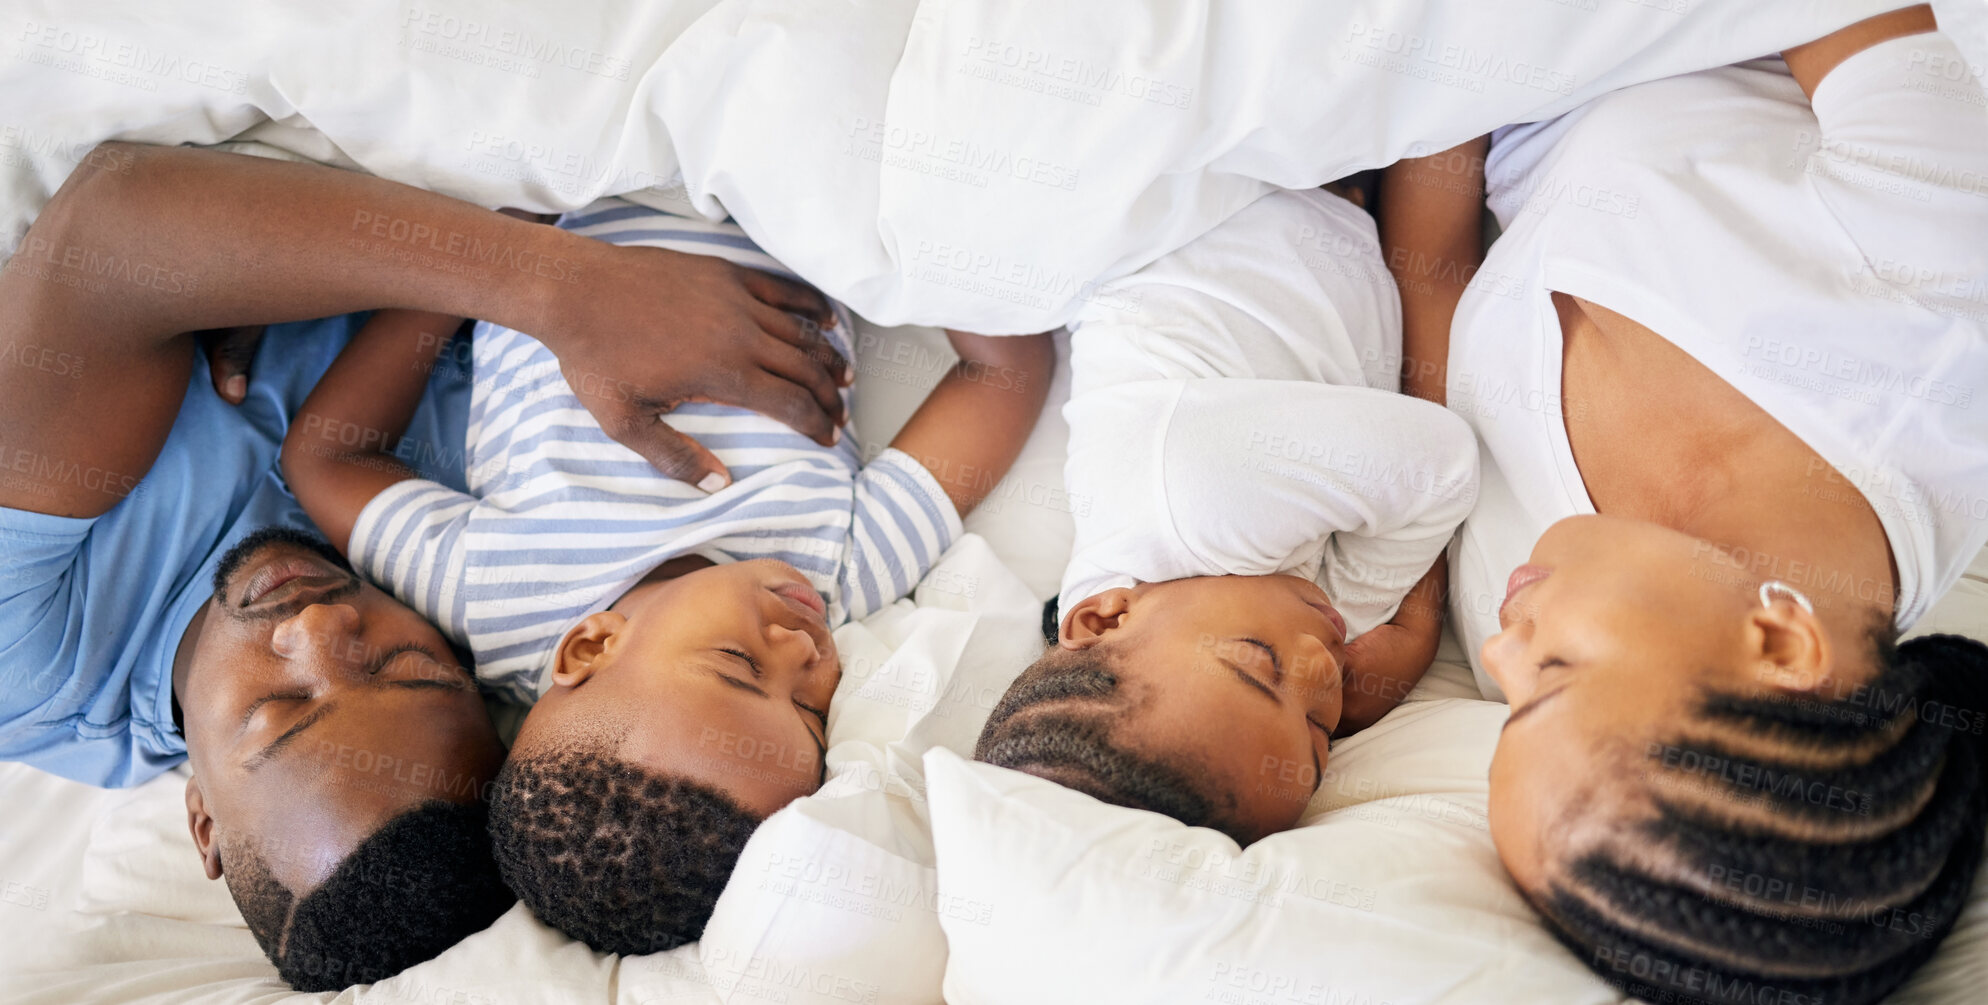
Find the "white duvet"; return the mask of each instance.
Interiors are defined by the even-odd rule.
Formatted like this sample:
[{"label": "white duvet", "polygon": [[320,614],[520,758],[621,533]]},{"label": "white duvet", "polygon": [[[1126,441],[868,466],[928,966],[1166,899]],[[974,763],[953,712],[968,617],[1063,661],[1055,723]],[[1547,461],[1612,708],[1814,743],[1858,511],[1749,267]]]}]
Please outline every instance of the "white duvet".
[{"label": "white duvet", "polygon": [[[1546,117],[1612,87],[1768,54],[1908,0],[1092,0],[1082,3],[975,0],[507,0],[360,0],[328,6],[299,0],[106,0],[81,9],[66,0],[0,0],[0,249],[12,249],[42,203],[92,144],[112,137],[166,143],[246,143],[394,178],[487,205],[563,211],[606,195],[687,189],[706,213],[730,213],[770,252],[869,319],[1006,333],[1054,328],[1097,286],[1187,242],[1274,185],[1310,186],[1405,155],[1432,151],[1506,123]],[[1988,18],[1977,0],[1939,0],[1941,17],[1977,65],[1988,61]]]}]

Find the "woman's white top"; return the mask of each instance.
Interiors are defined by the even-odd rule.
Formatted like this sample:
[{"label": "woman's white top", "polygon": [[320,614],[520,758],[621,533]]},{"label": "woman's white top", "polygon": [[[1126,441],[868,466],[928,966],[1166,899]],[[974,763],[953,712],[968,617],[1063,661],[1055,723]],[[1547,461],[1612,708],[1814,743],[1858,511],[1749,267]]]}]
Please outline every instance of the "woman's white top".
[{"label": "woman's white top", "polygon": [[[1484,693],[1502,697],[1477,658],[1482,643],[1494,633],[1507,579],[1551,523],[1595,511],[1570,450],[1563,413],[1594,404],[1561,398],[1562,332],[1549,294],[1563,291],[1627,316],[1673,342],[1754,401],[1829,462],[1803,491],[1863,494],[1881,519],[1897,564],[1896,624],[1907,628],[1954,583],[1988,536],[1988,98],[1972,80],[1941,73],[1959,54],[1943,35],[1923,34],[1886,42],[1847,60],[1821,82],[1812,105],[1777,58],[1631,86],[1552,120],[1508,128],[1494,136],[1486,170],[1490,205],[1504,229],[1459,307],[1452,330],[1447,401],[1481,438],[1481,500],[1453,548],[1452,612]],[[1883,598],[1891,584],[1831,582],[1829,573],[1785,564],[1751,570],[1814,591]]]}]

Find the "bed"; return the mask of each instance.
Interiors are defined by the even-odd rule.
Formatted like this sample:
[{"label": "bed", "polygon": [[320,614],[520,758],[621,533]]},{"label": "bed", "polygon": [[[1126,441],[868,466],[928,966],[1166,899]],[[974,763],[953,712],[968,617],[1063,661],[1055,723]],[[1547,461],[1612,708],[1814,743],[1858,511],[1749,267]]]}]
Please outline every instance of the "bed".
[{"label": "bed", "polygon": [[[368,1],[331,8],[300,2],[106,3],[77,14],[55,0],[25,0],[0,69],[0,251],[10,250],[49,194],[97,141],[212,143],[356,168],[485,204],[566,210],[603,195],[690,197],[731,212],[773,253],[868,316],[1020,332],[1059,323],[1097,283],[1166,253],[1275,183],[1309,185],[1557,108],[1599,88],[1757,55],[1906,0],[1696,0],[1531,4],[1542,29],[1520,42],[1501,7],[1455,0],[1379,0],[1306,6],[1291,31],[1266,2],[1012,6],[949,0],[875,0],[857,18],[841,6],[795,0],[600,0],[554,5]],[[1234,1005],[1618,1000],[1548,936],[1499,871],[1485,825],[1485,769],[1505,706],[1481,700],[1454,639],[1403,709],[1338,746],[1303,827],[1239,852],[1222,838],[1129,811],[1103,811],[1071,793],[965,760],[984,715],[1039,645],[1040,601],[1055,592],[1082,500],[1062,488],[1062,377],[1023,457],[912,598],[837,633],[846,673],[831,712],[830,784],[760,828],[700,943],[644,958],[603,958],[543,927],[520,907],[436,959],[379,984],[321,996],[289,993],[260,954],[221,884],[203,879],[186,832],[177,772],[132,790],[100,791],[0,763],[0,1001],[30,1003],[148,1002],[695,1005],[772,1002],[1212,1002]],[[878,441],[902,423],[949,358],[935,330],[861,327],[857,425]],[[1898,1001],[1968,1003],[1988,987],[1988,892],[1981,885],[1954,935]],[[1422,66],[1463,45],[1533,53],[1546,78],[1463,81]],[[1988,638],[1988,561],[1980,560],[1920,628]],[[1161,31],[1203,18],[1221,29],[1162,55],[1097,43],[1096,22]],[[1942,21],[1978,64],[1988,60],[1988,15],[1965,0],[1938,0]],[[1291,97],[1336,93],[1339,105],[1294,110]],[[1045,156],[1044,134],[1090,144]],[[1377,106],[1422,118],[1357,118]],[[1303,85],[1262,76],[1302,68]]]},{"label": "bed", "polygon": [[[319,996],[290,993],[260,955],[221,883],[204,880],[186,832],[178,771],[131,790],[94,790],[12,763],[0,767],[0,1000],[25,1005],[127,1002],[700,1005],[735,1003],[1214,1002],[1235,1005],[1620,1000],[1548,936],[1499,871],[1485,824],[1485,770],[1506,706],[1480,699],[1453,638],[1408,703],[1375,726],[1338,744],[1304,826],[1238,852],[1228,839],[965,760],[987,711],[1039,645],[1040,602],[1054,592],[1069,545],[1073,500],[1060,487],[1067,373],[1058,373],[1047,414],[1017,464],[912,598],[836,633],[846,671],[832,709],[829,785],[771,818],[749,844],[702,941],[665,953],[630,959],[598,955],[541,925],[520,907],[436,959],[382,983]],[[859,326],[856,426],[868,438],[888,437],[950,361],[938,331]],[[1982,883],[1954,935],[1895,1000],[1960,1005],[1988,986],[1988,883]],[[1921,626],[1988,637],[1988,555]]]}]

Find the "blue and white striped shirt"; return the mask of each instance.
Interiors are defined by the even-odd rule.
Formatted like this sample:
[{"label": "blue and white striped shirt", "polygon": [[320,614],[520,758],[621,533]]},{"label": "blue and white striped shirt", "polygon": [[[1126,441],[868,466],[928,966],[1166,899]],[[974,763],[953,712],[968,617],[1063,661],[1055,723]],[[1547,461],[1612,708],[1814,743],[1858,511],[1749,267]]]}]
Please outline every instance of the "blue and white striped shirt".
[{"label": "blue and white striped shirt", "polygon": [[[829,602],[830,625],[866,615],[907,594],[961,531],[959,516],[934,477],[909,455],[888,449],[864,465],[853,429],[835,447],[823,447],[771,418],[735,407],[686,403],[665,417],[669,424],[713,451],[732,473],[734,483],[713,495],[659,475],[641,456],[606,436],[563,378],[554,355],[530,335],[481,322],[472,334],[473,393],[467,441],[467,495],[424,479],[402,481],[373,498],[358,518],[349,547],[353,563],[472,652],[481,681],[511,699],[529,702],[544,690],[556,642],[579,620],[610,605],[651,570],[676,557],[695,553],[721,563],[769,556],[796,566]],[[599,240],[720,256],[745,266],[787,274],[736,226],[605,199],[562,219],[561,227]],[[846,357],[851,324],[845,314],[827,335]]]}]

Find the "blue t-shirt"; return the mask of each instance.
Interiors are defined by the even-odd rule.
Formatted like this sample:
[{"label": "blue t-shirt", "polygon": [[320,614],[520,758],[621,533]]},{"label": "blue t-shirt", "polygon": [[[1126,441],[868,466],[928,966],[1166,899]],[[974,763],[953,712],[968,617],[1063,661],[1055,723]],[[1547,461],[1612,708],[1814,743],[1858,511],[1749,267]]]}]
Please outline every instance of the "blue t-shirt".
[{"label": "blue t-shirt", "polygon": [[[271,525],[315,530],[282,480],[277,462],[289,418],[366,316],[351,316],[270,327],[252,372],[247,401],[232,407],[215,395],[204,359],[195,365],[182,409],[156,462],[142,479],[47,458],[0,435],[0,478],[43,483],[67,479],[128,492],[110,511],[96,518],[68,518],[0,507],[0,759],[22,761],[63,777],[103,786],[136,785],[176,765],[186,749],[172,716],[171,668],[181,636],[212,590],[212,576],[222,554],[248,534]],[[443,357],[400,452],[427,476],[460,482],[468,396],[467,370]]]}]

